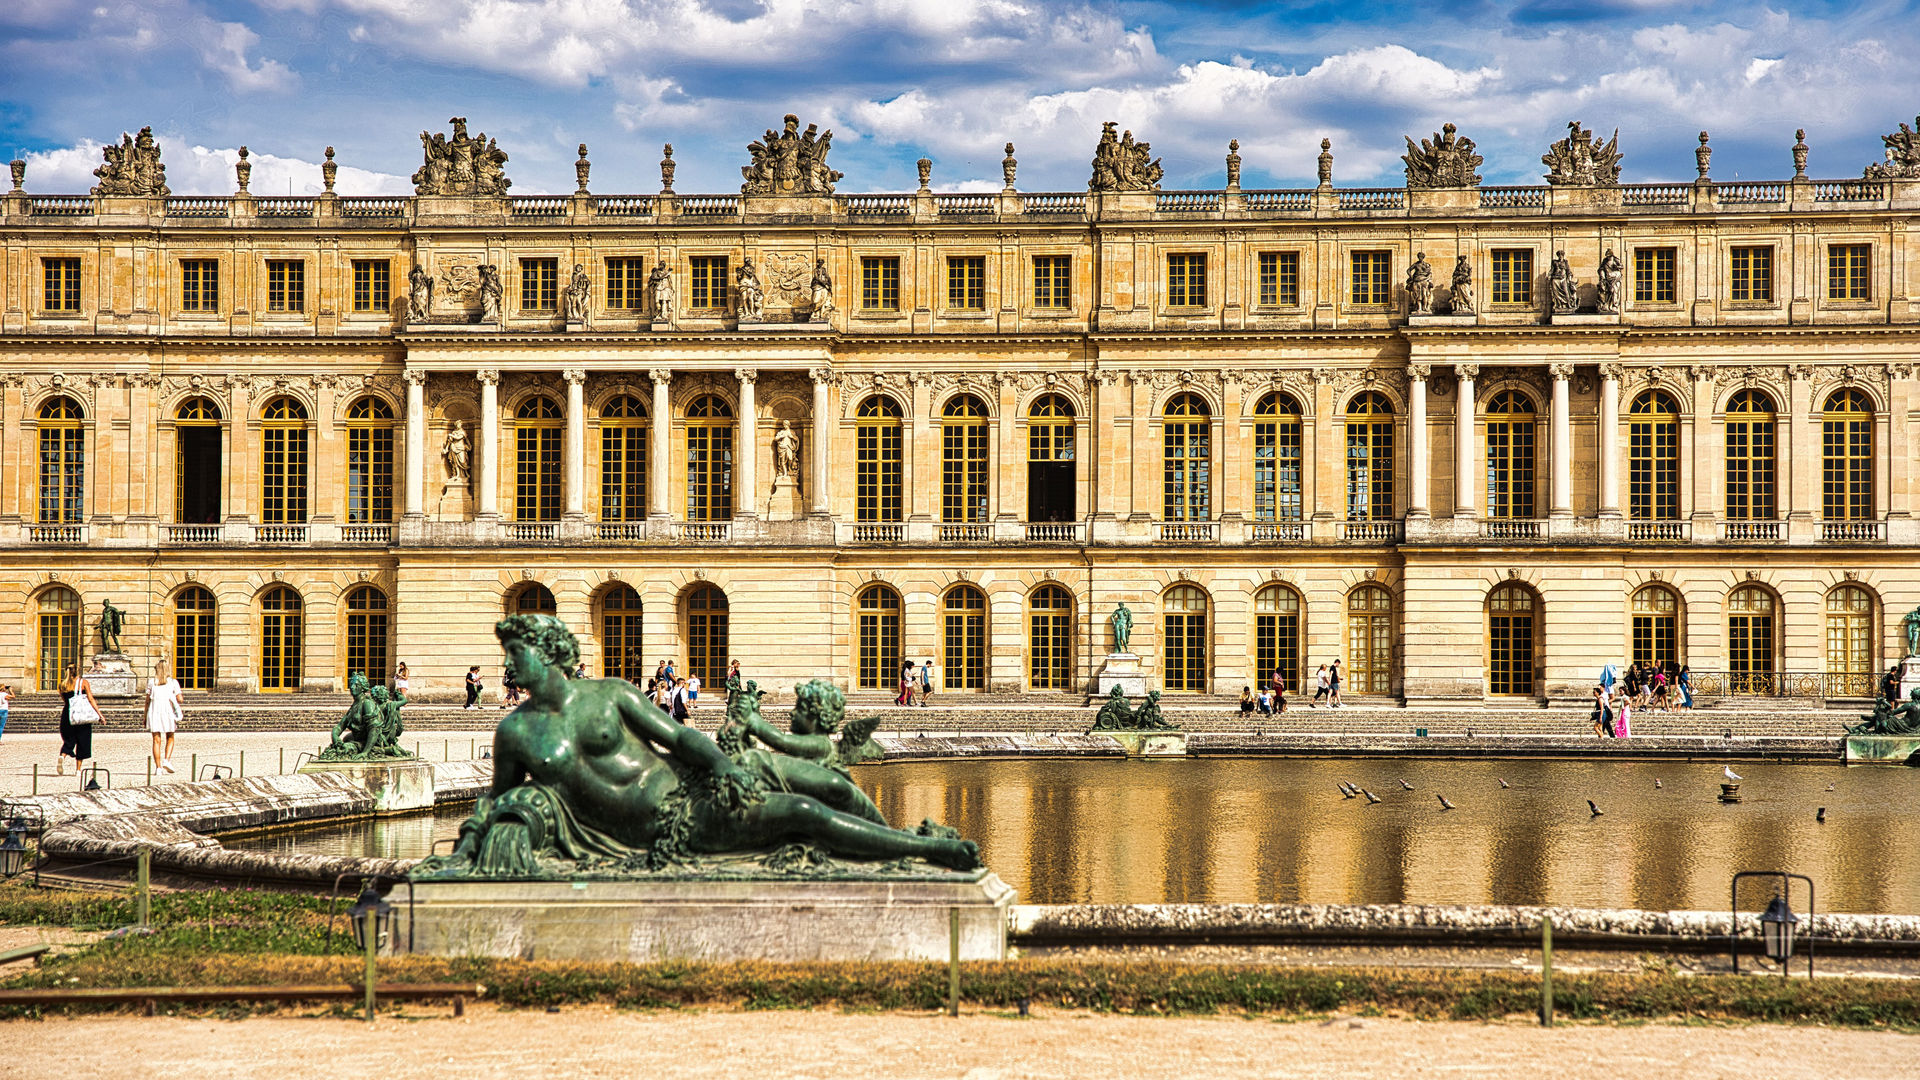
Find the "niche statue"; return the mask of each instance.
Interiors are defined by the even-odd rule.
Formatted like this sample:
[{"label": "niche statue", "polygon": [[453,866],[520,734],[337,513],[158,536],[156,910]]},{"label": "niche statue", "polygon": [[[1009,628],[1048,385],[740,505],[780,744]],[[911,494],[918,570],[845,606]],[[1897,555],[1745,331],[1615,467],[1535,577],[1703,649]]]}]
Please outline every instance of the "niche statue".
[{"label": "niche statue", "polygon": [[1123,601],[1116,608],[1109,618],[1116,653],[1127,653],[1133,622],[1133,615]]},{"label": "niche statue", "polygon": [[103,599],[101,615],[96,625],[101,641],[101,653],[118,653],[122,651],[121,636],[125,623],[125,612],[111,604],[111,600]]},{"label": "niche statue", "polygon": [[[730,756],[704,733],[675,722],[624,679],[569,678],[579,661],[578,642],[562,622],[547,615],[512,615],[494,628],[527,701],[502,720],[495,736],[493,785],[463,825],[453,854],[425,860],[414,869],[415,878],[525,879],[630,878],[671,871],[675,875],[870,874],[930,872],[923,863],[968,872],[980,866],[977,846],[928,821],[913,832],[889,827],[843,772],[820,762],[818,743],[795,744],[807,757],[772,753],[749,762]],[[735,729],[772,744],[772,728],[749,720],[758,710],[757,694],[742,691],[728,705]],[[862,865],[835,868],[835,858]]]}]

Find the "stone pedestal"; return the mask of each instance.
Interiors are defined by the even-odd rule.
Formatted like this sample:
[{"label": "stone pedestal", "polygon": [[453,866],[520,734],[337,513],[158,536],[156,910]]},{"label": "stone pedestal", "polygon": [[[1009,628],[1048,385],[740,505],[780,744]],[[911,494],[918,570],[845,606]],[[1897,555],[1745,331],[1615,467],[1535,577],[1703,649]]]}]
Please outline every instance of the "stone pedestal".
[{"label": "stone pedestal", "polygon": [[1550,324],[1561,326],[1619,326],[1622,320],[1618,314],[1599,314],[1588,312],[1586,313],[1558,313],[1550,315]]},{"label": "stone pedestal", "polygon": [[1908,701],[1912,699],[1913,692],[1920,689],[1920,656],[1909,656],[1902,663],[1901,675],[1898,692],[1900,701]]},{"label": "stone pedestal", "polygon": [[1143,697],[1147,692],[1146,677],[1138,655],[1124,652],[1109,653],[1097,677],[1097,692],[1100,697],[1106,697],[1117,684],[1128,697]]},{"label": "stone pedestal", "polygon": [[443,490],[439,500],[438,509],[439,516],[443,520],[464,521],[471,517],[471,489],[467,483],[450,483],[443,484]]},{"label": "stone pedestal", "polygon": [[949,912],[959,911],[961,956],[964,960],[1000,960],[1006,958],[1006,929],[1015,891],[987,870],[964,874],[836,880],[753,879],[741,880],[422,881],[414,885],[414,952],[436,955],[596,961],[830,961],[947,960],[949,953]]},{"label": "stone pedestal", "polygon": [[771,521],[795,520],[804,515],[805,509],[797,482],[790,474],[775,477],[772,490],[765,507],[765,518]]},{"label": "stone pedestal", "polygon": [[1449,312],[1440,314],[1411,314],[1407,320],[1407,325],[1414,328],[1437,327],[1467,327],[1476,325],[1479,320],[1478,315],[1471,313],[1454,314]]},{"label": "stone pedestal", "polygon": [[1844,760],[1847,765],[1920,765],[1920,736],[1867,736],[1853,735],[1846,738]]},{"label": "stone pedestal", "polygon": [[130,698],[144,692],[144,683],[136,676],[129,659],[123,652],[102,652],[94,655],[94,665],[99,670],[83,672],[91,685],[95,698]]},{"label": "stone pedestal", "polygon": [[433,764],[420,759],[407,758],[375,761],[311,761],[296,770],[302,775],[333,774],[349,777],[364,786],[375,799],[375,814],[388,815],[432,809],[435,804],[435,778]]},{"label": "stone pedestal", "polygon": [[1184,732],[1170,731],[1132,732],[1122,731],[1100,731],[1091,734],[1107,737],[1119,743],[1126,751],[1129,757],[1185,757],[1187,752],[1187,737]]}]

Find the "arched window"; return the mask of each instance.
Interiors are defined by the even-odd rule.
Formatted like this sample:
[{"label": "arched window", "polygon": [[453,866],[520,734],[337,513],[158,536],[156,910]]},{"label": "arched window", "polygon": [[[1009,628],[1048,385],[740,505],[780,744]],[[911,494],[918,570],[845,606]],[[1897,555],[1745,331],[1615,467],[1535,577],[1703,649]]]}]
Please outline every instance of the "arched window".
[{"label": "arched window", "polygon": [[856,520],[860,522],[897,522],[903,519],[903,428],[900,408],[892,398],[876,395],[863,400],[856,411]]},{"label": "arched window", "polygon": [[307,520],[309,450],[308,444],[307,410],[293,398],[281,397],[270,401],[262,413],[261,521],[268,524],[304,524]]},{"label": "arched window", "polygon": [[222,415],[217,405],[208,397],[196,396],[182,402],[175,415],[176,475],[175,521],[184,524],[216,524],[220,521],[223,466],[223,448]]},{"label": "arched window", "polygon": [[346,615],[344,665],[341,675],[344,686],[354,671],[363,672],[372,684],[377,685],[384,681],[391,666],[390,618],[388,596],[373,586],[363,585],[351,589],[345,596]]},{"label": "arched window", "polygon": [[1736,393],[1728,403],[1725,416],[1726,516],[1728,520],[1747,521],[1775,520],[1776,516],[1776,461],[1777,421],[1773,399],[1761,390],[1745,389]]},{"label": "arched window", "polygon": [[259,667],[260,689],[264,692],[287,692],[297,690],[301,684],[303,651],[303,602],[300,594],[288,586],[274,586],[266,591],[261,598],[261,622]]},{"label": "arched window", "polygon": [[1873,406],[1864,391],[1849,388],[1834,392],[1827,399],[1822,420],[1823,518],[1827,520],[1870,520],[1874,518],[1873,462]]},{"label": "arched window", "polygon": [[66,667],[79,664],[81,612],[80,598],[73,590],[58,586],[44,590],[37,599],[37,645],[39,689],[43,691],[57,691]]},{"label": "arched window", "polygon": [[1210,521],[1210,482],[1211,472],[1210,409],[1198,395],[1183,392],[1169,401],[1163,414],[1163,519],[1169,521]]},{"label": "arched window", "polygon": [[615,583],[606,590],[601,599],[601,675],[606,678],[616,678],[639,682],[646,672],[642,640],[642,603],[640,595],[626,583]]},{"label": "arched window", "polygon": [[960,585],[948,591],[942,601],[943,645],[943,666],[942,690],[982,690],[986,689],[988,644],[986,599],[984,593],[970,585]]},{"label": "arched window", "polygon": [[686,415],[687,483],[686,498],[686,520],[691,521],[727,521],[733,517],[733,478],[735,422],[730,406],[717,395],[704,395],[691,402]]},{"label": "arched window", "polygon": [[520,404],[515,414],[515,517],[521,521],[557,521],[561,515],[564,426],[560,408],[550,397],[536,396]]},{"label": "arched window", "polygon": [[[1874,647],[1874,606],[1872,594],[1860,586],[1844,585],[1829,591],[1826,600],[1826,672],[1833,675],[1870,676],[1878,666],[1877,651]],[[1861,692],[1871,695],[1871,678],[1862,680]]]},{"label": "arched window", "polygon": [[1204,693],[1210,689],[1209,638],[1209,602],[1207,594],[1195,585],[1179,585],[1169,590],[1162,596],[1162,685],[1165,691]]},{"label": "arched window", "polygon": [[1512,389],[1498,391],[1487,405],[1485,417],[1487,516],[1491,518],[1533,518],[1536,514],[1535,491],[1535,455],[1536,419],[1534,403],[1526,394]]},{"label": "arched window", "polygon": [[1664,669],[1680,662],[1678,624],[1679,602],[1675,593],[1665,587],[1648,585],[1633,593],[1631,606],[1632,660],[1643,665],[1653,664]]},{"label": "arched window", "polygon": [[1733,590],[1728,599],[1728,653],[1729,691],[1736,694],[1770,694],[1773,690],[1775,643],[1775,600],[1772,594],[1759,586],[1749,585]]},{"label": "arched window", "polygon": [[1380,585],[1364,585],[1350,592],[1347,599],[1347,669],[1342,691],[1363,694],[1390,694],[1393,658],[1393,609],[1391,593]]},{"label": "arched window", "polygon": [[1535,691],[1535,645],[1537,626],[1535,597],[1531,590],[1517,584],[1505,584],[1491,591],[1488,602],[1488,688],[1492,695],[1532,695]]},{"label": "arched window", "polygon": [[1284,585],[1273,584],[1260,589],[1254,596],[1255,681],[1262,687],[1268,684],[1275,670],[1281,672],[1289,688],[1296,690],[1301,686],[1301,606],[1298,594]]},{"label": "arched window", "polygon": [[1679,517],[1679,477],[1677,408],[1672,398],[1663,392],[1647,390],[1635,397],[1629,408],[1629,517],[1639,520],[1673,520]]},{"label": "arched window", "polygon": [[212,690],[217,677],[217,647],[216,602],[212,593],[203,587],[189,586],[175,595],[174,606],[173,673],[183,689]]},{"label": "arched window", "polygon": [[38,522],[45,524],[77,524],[83,516],[85,465],[83,415],[77,402],[68,397],[56,397],[42,404],[38,412],[39,480]]},{"label": "arched window", "polygon": [[557,616],[557,604],[550,590],[538,582],[529,582],[521,586],[511,594],[506,605],[508,614],[515,615],[538,615]]},{"label": "arched window", "polygon": [[1076,438],[1074,408],[1066,398],[1057,394],[1047,394],[1037,399],[1028,411],[1028,521],[1033,522],[1069,522],[1075,519],[1077,505],[1075,479]]},{"label": "arched window", "polygon": [[698,677],[704,686],[721,687],[726,682],[729,654],[729,604],[725,593],[710,584],[696,588],[687,598],[686,640],[688,651],[687,675]]},{"label": "arched window", "polygon": [[883,584],[871,584],[862,590],[857,597],[856,655],[857,687],[864,689],[895,688],[902,666],[901,621],[901,601],[897,592]]},{"label": "arched window", "polygon": [[1073,600],[1068,591],[1058,584],[1045,584],[1028,596],[1028,679],[1030,689],[1038,691],[1064,691],[1070,687],[1072,676],[1072,636]]},{"label": "arched window", "polygon": [[988,448],[990,435],[987,409],[980,399],[970,394],[954,396],[944,407],[942,418],[942,521],[950,523],[974,523],[986,521],[988,512]]},{"label": "arched window", "polygon": [[600,520],[606,522],[632,522],[644,520],[648,514],[647,476],[648,472],[648,433],[647,414],[639,399],[631,395],[620,395],[607,402],[600,412],[601,471]]},{"label": "arched window", "polygon": [[1348,404],[1345,423],[1347,518],[1354,521],[1385,521],[1393,517],[1394,428],[1391,404],[1383,394],[1370,391],[1355,396]]},{"label": "arched window", "polygon": [[394,413],[384,400],[368,396],[353,402],[347,412],[347,506],[349,523],[387,523],[393,520],[394,439]]},{"label": "arched window", "polygon": [[1256,404],[1253,432],[1253,508],[1255,521],[1297,521],[1302,519],[1302,433],[1301,410],[1291,395],[1269,392]]}]

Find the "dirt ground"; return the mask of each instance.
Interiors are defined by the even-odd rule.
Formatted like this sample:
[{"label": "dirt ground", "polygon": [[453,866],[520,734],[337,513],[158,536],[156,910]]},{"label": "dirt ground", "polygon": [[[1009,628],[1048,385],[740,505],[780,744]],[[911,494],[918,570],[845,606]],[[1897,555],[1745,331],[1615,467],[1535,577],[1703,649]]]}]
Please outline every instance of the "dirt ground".
[{"label": "dirt ground", "polygon": [[383,1016],[371,1031],[360,1019],[281,1015],[234,1021],[119,1016],[8,1022],[1,1025],[0,1078],[85,1075],[92,1080],[191,1080],[319,1076],[606,1077],[886,1078],[956,1080],[1329,1077],[1345,1080],[1525,1076],[1524,1070],[1580,1080],[1783,1080],[1911,1076],[1920,1036],[1776,1026],[1538,1026],[1522,1020],[1492,1024],[1340,1019],[1291,1023],[1260,1019],[1153,1019],[1038,1010],[1032,1019],[969,1012],[956,1020],[939,1015],[740,1012],[629,1013],[602,1007],[571,1008],[558,1013],[508,1012],[477,1005],[457,1020],[445,1008],[413,1006],[399,1019]]}]

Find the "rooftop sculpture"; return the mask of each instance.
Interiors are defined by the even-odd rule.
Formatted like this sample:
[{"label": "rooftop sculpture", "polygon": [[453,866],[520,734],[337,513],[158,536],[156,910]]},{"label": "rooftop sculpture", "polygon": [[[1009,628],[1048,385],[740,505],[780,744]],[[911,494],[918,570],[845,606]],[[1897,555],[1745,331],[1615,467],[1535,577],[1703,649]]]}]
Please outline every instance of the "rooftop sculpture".
[{"label": "rooftop sculpture", "polygon": [[1913,128],[1903,122],[1898,125],[1899,131],[1882,137],[1886,159],[1883,163],[1869,164],[1864,171],[1864,177],[1870,179],[1920,179],[1920,133],[1916,132],[1915,127],[1920,127],[1920,116],[1916,116]]},{"label": "rooftop sculpture", "polygon": [[1552,144],[1541,160],[1548,167],[1547,184],[1555,186],[1618,187],[1622,156],[1618,147],[1618,128],[1604,145],[1594,133],[1583,128],[1577,120],[1568,123],[1568,136]]},{"label": "rooftop sculpture", "polygon": [[1103,123],[1101,136],[1096,148],[1089,187],[1093,192],[1144,192],[1158,190],[1164,171],[1158,159],[1151,157],[1150,143],[1143,141],[1136,143],[1130,130],[1116,137],[1117,122],[1110,121]]},{"label": "rooftop sculpture", "polygon": [[454,127],[451,140],[441,133],[420,132],[424,153],[424,164],[411,177],[417,195],[452,196],[504,196],[513,182],[504,175],[503,167],[509,156],[484,134],[469,137],[465,117],[453,117],[449,122]]},{"label": "rooftop sculpture", "polygon": [[826,163],[833,132],[818,133],[817,125],[811,124],[801,133],[796,114],[786,114],[783,119],[783,129],[779,134],[768,128],[763,140],[748,144],[752,163],[741,170],[745,181],[740,188],[743,195],[830,195],[844,174],[828,167]]},{"label": "rooftop sculpture", "polygon": [[1484,159],[1474,152],[1475,147],[1472,139],[1457,135],[1455,124],[1448,123],[1430,139],[1424,139],[1416,146],[1410,136],[1405,137],[1408,152],[1402,156],[1406,166],[1406,188],[1413,189],[1463,188],[1479,186],[1481,179],[1477,171]]},{"label": "rooftop sculpture", "polygon": [[91,189],[93,195],[147,197],[165,197],[171,193],[166,181],[165,166],[160,160],[161,151],[153,137],[151,127],[141,127],[137,137],[123,133],[121,144],[103,146],[104,164],[93,171],[100,182]]}]

